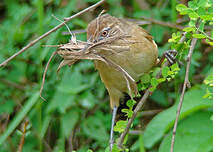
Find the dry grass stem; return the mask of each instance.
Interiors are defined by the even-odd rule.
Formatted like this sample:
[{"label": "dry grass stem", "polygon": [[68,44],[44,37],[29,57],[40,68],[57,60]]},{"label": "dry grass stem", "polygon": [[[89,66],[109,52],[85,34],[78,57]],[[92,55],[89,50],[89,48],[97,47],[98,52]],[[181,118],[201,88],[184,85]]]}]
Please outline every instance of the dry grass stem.
[{"label": "dry grass stem", "polygon": [[46,100],[43,96],[42,98],[42,93],[45,81],[46,74],[50,63],[52,59],[56,54],[56,52],[53,52],[47,63],[43,74],[42,83],[40,90],[40,96],[45,102]]}]

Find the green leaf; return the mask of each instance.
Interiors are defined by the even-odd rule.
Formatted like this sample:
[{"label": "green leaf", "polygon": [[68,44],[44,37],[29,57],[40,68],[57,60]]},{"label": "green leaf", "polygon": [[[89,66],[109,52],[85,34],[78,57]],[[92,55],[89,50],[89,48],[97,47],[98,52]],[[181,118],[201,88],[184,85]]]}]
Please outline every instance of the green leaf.
[{"label": "green leaf", "polygon": [[193,34],[192,36],[195,38],[202,39],[207,37],[203,34]]},{"label": "green leaf", "polygon": [[203,97],[204,98],[212,99],[213,93],[209,91],[209,89],[207,87],[206,92]]},{"label": "green leaf", "polygon": [[121,133],[123,132],[126,127],[126,126],[128,122],[127,120],[119,120],[114,127],[114,131]]},{"label": "green leaf", "polygon": [[195,32],[196,28],[195,30],[195,27],[187,27],[183,29],[183,31],[188,32]]},{"label": "green leaf", "polygon": [[204,8],[208,6],[209,5],[207,5],[209,0],[199,0],[198,4],[197,4],[200,8]]},{"label": "green leaf", "polygon": [[206,15],[206,11],[205,8],[201,7],[199,7],[197,11],[197,12],[199,16],[204,15]]},{"label": "green leaf", "polygon": [[117,144],[113,144],[112,152],[122,152],[123,150],[118,147]]},{"label": "green leaf", "polygon": [[129,108],[133,108],[133,107],[136,103],[136,101],[132,100],[128,100],[126,104]]},{"label": "green leaf", "polygon": [[131,118],[133,114],[133,111],[129,109],[122,109],[121,111],[124,113],[126,113],[126,116],[129,118]]},{"label": "green leaf", "polygon": [[[209,119],[212,114],[212,112],[198,112],[179,122],[178,127],[176,133],[175,143],[174,150],[176,152],[202,152],[210,152],[213,148],[213,143],[212,145],[213,139],[213,122]],[[161,144],[159,150],[159,152],[165,152],[170,151],[172,132],[171,130],[169,134],[166,138],[165,137]]]},{"label": "green leaf", "polygon": [[151,79],[150,75],[149,74],[145,74],[140,78],[142,79],[140,79],[142,83],[149,83]]},{"label": "green leaf", "polygon": [[[144,141],[145,147],[150,148],[161,139],[168,130],[172,127],[176,116],[176,112],[179,100],[178,98],[176,102],[171,108],[170,108],[162,112],[152,119],[152,120],[147,126],[144,133]],[[181,120],[186,117],[199,110],[211,107],[213,107],[213,103],[211,100],[202,98],[202,97],[205,92],[205,88],[192,88],[187,92],[186,91],[185,95],[182,108],[181,111],[180,120]]]},{"label": "green leaf", "polygon": [[176,10],[180,12],[182,12],[188,9],[187,6],[186,6],[183,4],[179,4],[176,6]]},{"label": "green leaf", "polygon": [[188,14],[191,19],[196,19],[200,16],[195,12],[191,12]]},{"label": "green leaf", "polygon": [[200,18],[207,21],[212,21],[213,16],[213,12],[212,14],[202,15],[201,14]]},{"label": "green leaf", "polygon": [[212,47],[213,46],[213,42],[208,42],[208,45],[209,43]]},{"label": "green leaf", "polygon": [[204,81],[205,84],[211,86],[209,87],[213,87],[213,74],[209,75],[208,75],[206,79]]},{"label": "green leaf", "polygon": [[168,75],[168,73],[170,70],[168,66],[164,66],[166,67],[163,67],[162,71],[162,75],[165,79]]},{"label": "green leaf", "polygon": [[154,88],[155,87],[158,85],[158,80],[156,78],[152,78],[151,80],[151,84]]}]

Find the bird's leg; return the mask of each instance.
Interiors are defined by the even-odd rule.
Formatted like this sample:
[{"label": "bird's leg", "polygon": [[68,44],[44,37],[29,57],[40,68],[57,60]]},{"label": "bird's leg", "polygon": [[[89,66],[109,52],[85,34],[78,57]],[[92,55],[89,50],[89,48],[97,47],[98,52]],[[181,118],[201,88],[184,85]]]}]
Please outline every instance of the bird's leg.
[{"label": "bird's leg", "polygon": [[115,106],[113,107],[112,120],[111,125],[110,138],[110,151],[112,151],[113,146],[114,142],[113,135],[114,131],[115,117],[116,119],[117,109],[119,107]]},{"label": "bird's leg", "polygon": [[166,57],[166,59],[167,59],[170,65],[174,64],[176,62],[176,58],[177,52],[176,50],[169,50],[165,52],[164,53],[162,57],[158,63],[158,65],[161,65]]}]

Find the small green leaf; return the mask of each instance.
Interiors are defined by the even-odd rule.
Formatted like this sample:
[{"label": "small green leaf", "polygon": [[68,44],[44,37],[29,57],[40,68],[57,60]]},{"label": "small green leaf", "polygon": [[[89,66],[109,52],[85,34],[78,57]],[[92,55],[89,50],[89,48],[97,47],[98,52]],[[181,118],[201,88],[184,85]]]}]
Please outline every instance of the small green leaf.
[{"label": "small green leaf", "polygon": [[208,45],[209,43],[212,47],[213,46],[213,42],[208,42]]},{"label": "small green leaf", "polygon": [[187,27],[182,30],[186,32],[191,32],[191,31],[195,32],[196,28],[195,30],[195,27]]},{"label": "small green leaf", "polygon": [[136,101],[132,100],[128,100],[127,102],[127,106],[130,108],[133,108],[134,104],[135,106]]},{"label": "small green leaf", "polygon": [[186,6],[183,4],[179,4],[176,6],[176,10],[180,12],[182,12],[188,9],[187,6]]},{"label": "small green leaf", "polygon": [[193,34],[192,36],[195,38],[202,39],[207,37],[203,34]]},{"label": "small green leaf", "polygon": [[170,70],[168,66],[164,66],[166,67],[163,67],[162,71],[162,75],[165,79],[168,75],[168,71]]},{"label": "small green leaf", "polygon": [[213,87],[213,74],[212,74],[208,76],[207,77],[204,81],[205,84],[211,87]]},{"label": "small green leaf", "polygon": [[126,127],[126,126],[128,122],[127,120],[123,121],[125,120],[119,120],[114,127],[114,131],[121,133],[123,132]]},{"label": "small green leaf", "polygon": [[150,75],[148,74],[144,74],[141,78],[141,82],[144,83],[149,83],[151,79]]},{"label": "small green leaf", "polygon": [[213,16],[213,14],[210,14],[206,15],[201,15],[200,17],[201,19],[209,21],[212,20]]},{"label": "small green leaf", "polygon": [[118,147],[117,144],[113,144],[112,152],[122,152],[123,150]]},{"label": "small green leaf", "polygon": [[176,63],[171,66],[170,67],[172,71],[179,71],[180,69],[177,63]]},{"label": "small green leaf", "polygon": [[130,109],[122,109],[121,111],[124,113],[126,113],[126,116],[129,118],[131,118],[133,114],[133,111]]},{"label": "small green leaf", "polygon": [[189,8],[190,8],[194,10],[196,10],[198,7],[197,2],[193,1],[189,1],[188,4]]},{"label": "small green leaf", "polygon": [[199,7],[197,11],[197,12],[199,16],[202,15],[206,15],[206,12],[204,8],[200,7]]},{"label": "small green leaf", "polygon": [[196,19],[200,16],[195,12],[191,12],[188,14],[191,19]]},{"label": "small green leaf", "polygon": [[153,87],[157,87],[158,83],[158,80],[156,78],[152,78],[151,80],[151,84]]}]

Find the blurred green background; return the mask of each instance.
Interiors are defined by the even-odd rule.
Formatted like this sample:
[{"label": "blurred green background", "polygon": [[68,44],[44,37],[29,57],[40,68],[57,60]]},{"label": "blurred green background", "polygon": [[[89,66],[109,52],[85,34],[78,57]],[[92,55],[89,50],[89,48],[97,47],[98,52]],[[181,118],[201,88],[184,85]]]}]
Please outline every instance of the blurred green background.
[{"label": "blurred green background", "polygon": [[[50,47],[45,47],[42,45],[54,45],[68,43],[71,35],[63,34],[68,31],[65,26],[53,33],[10,62],[6,67],[0,68],[0,152],[14,152],[21,148],[23,152],[59,152],[75,150],[79,152],[85,152],[90,149],[96,152],[103,152],[108,145],[110,125],[111,121],[111,111],[109,105],[109,97],[92,62],[88,61],[82,61],[77,63],[71,67],[63,67],[58,76],[56,71],[59,64],[62,59],[58,56],[54,58],[49,67],[44,88],[43,95],[48,101],[43,101],[39,96],[39,90],[41,86],[42,76],[45,66],[52,52],[57,49]],[[19,50],[28,43],[57,25],[61,23],[51,16],[53,15],[62,20],[99,1],[96,0],[0,0],[0,62],[2,62],[7,58]],[[198,40],[192,60],[190,75],[190,80],[192,84],[192,88],[188,90],[185,97],[180,124],[178,128],[175,148],[176,152],[209,152],[213,151],[213,121],[210,120],[213,114],[213,102],[211,98],[207,99],[202,97],[206,94],[206,87],[202,81],[209,75],[213,73],[213,54],[212,47],[202,40]],[[171,131],[175,118],[175,114],[185,72],[185,66],[182,66],[180,71],[174,80],[161,84],[159,88],[152,94],[144,108],[144,114],[141,112],[134,122],[134,127],[131,131],[128,138],[127,147],[134,152],[165,152],[169,151],[171,136]],[[110,14],[114,16],[130,19],[141,22],[143,27],[153,36],[159,48],[159,57],[165,51],[169,49],[171,45],[168,41],[173,32],[178,32],[177,28],[166,26],[162,24],[155,24],[155,20],[165,23],[169,22],[173,25],[186,26],[189,24],[189,17],[179,15],[175,8],[178,3],[187,4],[188,0],[182,0],[178,1],[172,0],[107,0],[105,3],[93,11],[88,12],[70,21],[68,25],[72,31],[80,29],[85,29],[90,21],[97,17],[101,10],[105,9]],[[78,39],[86,41],[86,33],[76,34]],[[207,34],[213,35],[212,26],[208,26]],[[23,136],[25,140],[22,148],[20,147]],[[212,5],[212,0],[207,2]]]}]

